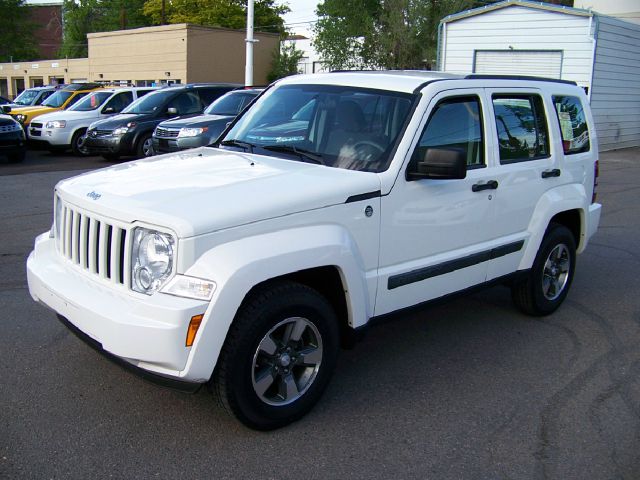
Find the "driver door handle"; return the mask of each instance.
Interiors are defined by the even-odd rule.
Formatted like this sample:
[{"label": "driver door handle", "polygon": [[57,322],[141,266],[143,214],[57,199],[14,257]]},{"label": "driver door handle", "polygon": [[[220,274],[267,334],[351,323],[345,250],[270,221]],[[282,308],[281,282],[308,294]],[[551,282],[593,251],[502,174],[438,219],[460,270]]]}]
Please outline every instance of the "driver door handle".
[{"label": "driver door handle", "polygon": [[561,173],[561,170],[559,169],[553,169],[551,170],[547,170],[542,172],[541,174],[542,178],[548,178],[555,177],[559,177]]},{"label": "driver door handle", "polygon": [[473,192],[477,192],[490,189],[497,189],[499,184],[498,185],[498,181],[494,180],[490,180],[485,183],[480,183],[472,185],[472,190]]}]

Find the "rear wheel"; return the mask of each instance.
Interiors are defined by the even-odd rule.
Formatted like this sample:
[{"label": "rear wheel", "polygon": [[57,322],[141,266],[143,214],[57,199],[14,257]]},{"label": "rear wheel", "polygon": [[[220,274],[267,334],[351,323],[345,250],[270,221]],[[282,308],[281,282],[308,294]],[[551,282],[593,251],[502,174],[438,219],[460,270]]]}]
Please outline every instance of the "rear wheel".
[{"label": "rear wheel", "polygon": [[71,147],[74,154],[78,156],[88,156],[89,152],[84,146],[84,144],[86,129],[82,129],[75,132],[72,137],[71,143]]},{"label": "rear wheel", "polygon": [[576,249],[574,237],[570,230],[562,225],[552,223],[547,230],[528,276],[523,280],[512,284],[512,298],[517,307],[525,313],[538,316],[548,315],[557,309],[567,296],[574,275],[576,260]]},{"label": "rear wheel", "polygon": [[152,137],[151,132],[140,137],[137,144],[136,148],[137,158],[149,157],[154,155]]},{"label": "rear wheel", "polygon": [[259,289],[249,295],[241,307],[230,329],[211,384],[224,407],[248,427],[260,430],[269,430],[281,427],[298,419],[308,412],[321,396],[333,372],[338,351],[339,339],[337,319],[331,305],[316,291],[304,285],[292,282],[279,282]]}]

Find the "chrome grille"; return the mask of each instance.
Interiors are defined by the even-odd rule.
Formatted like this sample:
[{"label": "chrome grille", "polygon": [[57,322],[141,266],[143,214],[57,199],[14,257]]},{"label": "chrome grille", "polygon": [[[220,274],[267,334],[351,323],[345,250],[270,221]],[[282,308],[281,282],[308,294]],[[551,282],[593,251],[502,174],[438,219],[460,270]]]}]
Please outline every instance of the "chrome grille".
[{"label": "chrome grille", "polygon": [[96,129],[94,130],[89,130],[87,135],[90,137],[100,137],[109,136],[113,134],[113,130],[102,130]]},{"label": "chrome grille", "polygon": [[169,129],[157,127],[155,132],[155,136],[157,137],[166,138],[175,138],[177,137],[179,133],[179,129]]},{"label": "chrome grille", "polygon": [[129,287],[130,279],[127,273],[130,269],[129,236],[129,230],[112,222],[98,217],[65,204],[62,209],[61,220],[60,237],[57,242],[57,247],[60,254],[68,260],[85,271],[113,283]]}]

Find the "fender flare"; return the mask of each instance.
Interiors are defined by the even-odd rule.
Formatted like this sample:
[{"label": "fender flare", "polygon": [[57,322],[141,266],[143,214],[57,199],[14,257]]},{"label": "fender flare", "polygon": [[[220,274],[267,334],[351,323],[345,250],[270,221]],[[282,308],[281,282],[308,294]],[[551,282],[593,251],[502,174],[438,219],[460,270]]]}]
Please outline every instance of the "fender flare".
[{"label": "fender flare", "polygon": [[554,188],[545,192],[541,197],[537,203],[528,228],[530,235],[529,239],[525,248],[525,252],[517,269],[527,269],[531,268],[543,239],[546,230],[552,218],[561,212],[573,210],[578,210],[580,215],[580,236],[577,247],[579,252],[583,249],[585,226],[585,205],[588,204],[586,190],[582,184],[569,184]]},{"label": "fender flare", "polygon": [[302,270],[330,266],[337,267],[342,280],[350,325],[355,328],[366,323],[371,314],[372,305],[367,287],[364,263],[357,250],[357,245],[347,230],[337,225],[321,225],[282,230],[240,239],[214,247],[205,253],[184,274],[216,282],[216,290],[206,312],[183,372],[191,380],[208,381],[212,374],[229,329],[242,302],[251,289],[262,282]]}]

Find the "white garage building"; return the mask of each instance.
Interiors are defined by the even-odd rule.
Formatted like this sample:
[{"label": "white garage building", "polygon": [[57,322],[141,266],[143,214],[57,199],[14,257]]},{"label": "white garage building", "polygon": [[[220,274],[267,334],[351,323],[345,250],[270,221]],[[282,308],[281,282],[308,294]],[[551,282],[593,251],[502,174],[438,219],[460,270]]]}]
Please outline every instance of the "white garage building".
[{"label": "white garage building", "polygon": [[498,74],[543,76],[575,81],[587,90],[595,120],[601,151],[640,145],[640,25],[585,10],[522,0],[508,0],[446,17],[440,23],[438,58],[439,69],[447,72],[467,74]]}]

